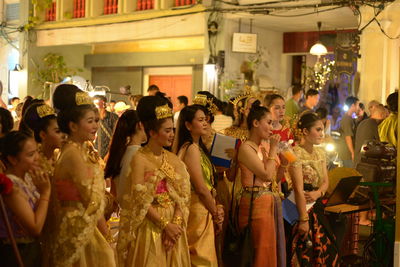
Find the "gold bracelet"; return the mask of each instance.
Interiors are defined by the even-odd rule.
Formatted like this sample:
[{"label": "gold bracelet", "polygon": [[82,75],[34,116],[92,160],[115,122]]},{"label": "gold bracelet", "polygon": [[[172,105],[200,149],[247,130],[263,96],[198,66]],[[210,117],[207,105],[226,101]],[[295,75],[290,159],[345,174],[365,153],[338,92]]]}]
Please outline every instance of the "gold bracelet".
[{"label": "gold bracelet", "polygon": [[275,164],[278,164],[278,162],[276,158],[274,157],[267,157],[267,160],[271,160],[275,161]]},{"label": "gold bracelet", "polygon": [[280,167],[285,168],[286,168],[290,165],[289,164],[283,165],[285,164],[280,164]]},{"label": "gold bracelet", "polygon": [[182,225],[183,219],[181,216],[174,216],[173,220],[172,221],[173,224],[176,224],[180,226]]},{"label": "gold bracelet", "polygon": [[308,222],[309,221],[309,217],[307,216],[303,217],[301,217],[299,218],[299,222]]},{"label": "gold bracelet", "polygon": [[169,223],[169,222],[166,218],[162,217],[161,217],[159,222],[159,226],[163,231],[164,229]]}]

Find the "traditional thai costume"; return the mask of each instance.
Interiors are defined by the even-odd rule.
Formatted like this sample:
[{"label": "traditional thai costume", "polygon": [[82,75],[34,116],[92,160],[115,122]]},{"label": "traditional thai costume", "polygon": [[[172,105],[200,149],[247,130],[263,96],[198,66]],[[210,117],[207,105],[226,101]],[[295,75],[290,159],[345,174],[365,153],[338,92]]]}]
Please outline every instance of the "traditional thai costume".
[{"label": "traditional thai costume", "polygon": [[62,147],[60,157],[56,164],[53,185],[60,180],[59,173],[62,169],[68,168],[70,158],[73,157],[79,159],[84,164],[84,168],[80,170],[72,170],[75,175],[64,179],[68,179],[78,190],[80,195],[80,200],[71,200],[69,201],[59,200],[57,194],[52,194],[52,204],[49,216],[52,215],[52,233],[49,245],[49,266],[79,266],[83,267],[98,266],[110,267],[115,266],[114,254],[112,249],[97,227],[98,220],[102,218],[105,204],[104,202],[105,186],[103,172],[99,164],[99,156],[88,143],[80,144],[71,141]]},{"label": "traditional thai costume", "polygon": [[[272,182],[264,182],[262,186],[243,186],[242,189],[239,207],[239,214],[238,218],[239,228],[242,229],[248,224],[248,220],[251,196],[251,193],[254,192],[253,208],[252,215],[252,231],[253,243],[255,250],[254,267],[286,267],[285,238],[283,225],[282,208],[280,196],[279,192]],[[253,180],[254,174],[243,164],[239,162],[242,180]],[[259,152],[259,147],[254,143],[250,141],[246,141],[243,145],[247,144],[262,158]]]},{"label": "traditional thai costume", "polygon": [[[187,230],[187,234],[190,254],[191,266],[218,266],[217,256],[215,246],[215,237],[214,226],[211,213],[206,208],[192,187],[191,196],[190,209]],[[199,147],[201,157],[200,160],[203,178],[206,186],[213,196],[214,198],[216,194],[214,187],[214,168],[209,158],[202,149]]]},{"label": "traditional thai costume", "polygon": [[[310,230],[307,238],[312,242],[312,246],[307,246],[307,243],[303,241],[303,237],[298,234],[297,227],[294,227],[294,232],[292,252],[292,259],[291,266],[339,266],[338,248],[337,247],[335,237],[331,230],[329,223],[323,213],[323,204],[321,203],[321,199],[318,199],[312,208],[308,210]],[[305,191],[313,191],[318,190],[322,183],[323,179],[326,157],[325,152],[320,148],[314,147],[311,154],[300,146],[295,146],[294,151],[298,160],[291,164],[302,168],[302,172]]]},{"label": "traditional thai costume", "polygon": [[[39,240],[31,235],[24,229],[10,210],[6,208],[7,215],[11,225],[12,230],[14,234],[21,257],[26,267],[33,266],[41,266],[41,249]],[[33,211],[37,208],[38,202],[40,195],[31,178],[27,173],[23,179],[11,174],[6,174],[13,184],[13,190],[21,191],[20,193],[24,195]],[[3,217],[0,215],[0,250],[1,266],[17,266],[18,264],[14,255],[10,239],[9,238]]]},{"label": "traditional thai costume", "polygon": [[[157,158],[147,146],[139,149],[134,156],[133,162],[137,157],[150,171],[145,172],[144,183],[138,183],[133,177],[132,184],[132,190],[130,194],[125,196],[123,200],[120,221],[120,230],[118,239],[117,248],[119,266],[139,267],[143,266],[150,267],[173,267],[183,267],[190,266],[190,262],[189,249],[186,234],[187,221],[189,216],[190,194],[190,184],[189,175],[184,164],[176,155],[165,150],[162,151],[161,159]],[[174,214],[177,207],[182,213],[182,227],[184,231],[171,250],[166,251],[163,242],[163,229],[146,217],[150,205],[154,208],[161,217],[170,222],[173,220]],[[134,172],[140,167],[136,166],[132,170],[131,177],[134,176]]]}]

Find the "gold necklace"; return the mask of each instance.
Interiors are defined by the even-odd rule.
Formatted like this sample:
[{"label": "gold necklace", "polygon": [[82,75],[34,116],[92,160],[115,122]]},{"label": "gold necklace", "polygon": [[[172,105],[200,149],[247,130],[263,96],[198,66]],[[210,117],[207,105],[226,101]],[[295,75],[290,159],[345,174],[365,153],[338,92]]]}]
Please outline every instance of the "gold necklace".
[{"label": "gold necklace", "polygon": [[163,148],[160,156],[158,156],[154,155],[153,151],[150,149],[148,145],[147,144],[144,148],[143,146],[143,153],[149,158],[150,162],[154,162],[151,160],[154,159],[158,162],[156,163],[160,163],[160,157],[161,159],[161,166],[159,167],[160,171],[164,173],[167,177],[172,178],[174,178],[175,170],[174,168],[168,161],[166,153],[164,149]]}]

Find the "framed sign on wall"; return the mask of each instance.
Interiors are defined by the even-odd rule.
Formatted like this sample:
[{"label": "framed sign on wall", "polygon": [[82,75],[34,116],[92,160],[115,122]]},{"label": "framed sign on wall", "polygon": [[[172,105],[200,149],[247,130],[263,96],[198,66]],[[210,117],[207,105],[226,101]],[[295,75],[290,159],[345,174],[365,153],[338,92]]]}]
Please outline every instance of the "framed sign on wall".
[{"label": "framed sign on wall", "polygon": [[232,51],[234,52],[251,53],[256,53],[257,51],[257,34],[249,33],[233,33]]}]

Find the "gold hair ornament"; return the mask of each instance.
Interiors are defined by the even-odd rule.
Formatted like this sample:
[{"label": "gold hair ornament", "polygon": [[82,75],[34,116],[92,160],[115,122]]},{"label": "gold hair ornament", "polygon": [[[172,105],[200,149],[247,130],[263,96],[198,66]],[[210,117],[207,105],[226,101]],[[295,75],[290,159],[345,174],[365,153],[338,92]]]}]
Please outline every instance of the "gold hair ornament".
[{"label": "gold hair ornament", "polygon": [[93,101],[91,97],[85,92],[77,92],[75,96],[75,99],[76,105],[92,105],[93,103]]},{"label": "gold hair ornament", "polygon": [[171,117],[173,116],[172,109],[167,105],[169,104],[164,104],[166,105],[158,106],[155,109],[156,118],[158,119],[158,120]]},{"label": "gold hair ornament", "polygon": [[194,103],[192,104],[203,105],[201,106],[206,106],[207,102],[207,96],[202,94],[196,94],[196,95],[192,102]]},{"label": "gold hair ornament", "polygon": [[212,98],[208,99],[206,95],[200,94],[196,94],[196,95],[192,102],[193,102],[193,104],[201,105],[207,108],[210,113],[215,114],[218,110],[218,108],[213,101],[213,99]]},{"label": "gold hair ornament", "polygon": [[[253,94],[254,93],[247,91],[249,92],[247,92],[236,97],[232,100],[230,102],[234,105],[235,109],[236,107],[245,108],[245,107],[247,104],[248,99],[253,98],[257,98],[257,96]],[[246,99],[244,106],[243,103],[239,101],[244,100],[242,99]]]},{"label": "gold hair ornament", "polygon": [[55,113],[54,109],[49,106],[45,104],[38,106],[36,109],[37,112],[39,117],[42,118],[47,117],[45,116],[55,115]]}]

